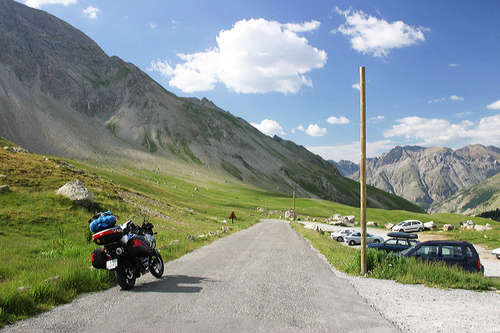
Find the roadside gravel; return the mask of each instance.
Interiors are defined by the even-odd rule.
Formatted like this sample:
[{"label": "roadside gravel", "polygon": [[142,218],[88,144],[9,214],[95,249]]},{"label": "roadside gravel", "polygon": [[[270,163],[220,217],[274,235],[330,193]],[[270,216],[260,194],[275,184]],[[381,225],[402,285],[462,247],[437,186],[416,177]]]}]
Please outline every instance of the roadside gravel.
[{"label": "roadside gravel", "polygon": [[[339,277],[346,279],[355,289],[359,295],[365,299],[371,306],[385,318],[393,323],[403,331],[412,332],[500,332],[500,294],[492,291],[488,292],[476,292],[467,290],[455,289],[446,290],[418,285],[401,284],[394,281],[350,276],[330,266],[332,271]],[[327,261],[323,255],[313,248],[320,257]]]}]

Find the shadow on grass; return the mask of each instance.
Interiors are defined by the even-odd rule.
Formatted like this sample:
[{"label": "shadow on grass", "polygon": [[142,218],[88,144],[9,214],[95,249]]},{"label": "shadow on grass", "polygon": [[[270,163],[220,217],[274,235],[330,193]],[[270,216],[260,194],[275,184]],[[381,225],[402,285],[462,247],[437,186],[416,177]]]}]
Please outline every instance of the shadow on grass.
[{"label": "shadow on grass", "polygon": [[216,282],[218,281],[207,278],[201,277],[197,277],[182,275],[169,275],[159,280],[138,285],[131,290],[133,292],[154,292],[177,293],[199,293],[203,288],[200,286],[194,286],[206,281],[209,282]]}]

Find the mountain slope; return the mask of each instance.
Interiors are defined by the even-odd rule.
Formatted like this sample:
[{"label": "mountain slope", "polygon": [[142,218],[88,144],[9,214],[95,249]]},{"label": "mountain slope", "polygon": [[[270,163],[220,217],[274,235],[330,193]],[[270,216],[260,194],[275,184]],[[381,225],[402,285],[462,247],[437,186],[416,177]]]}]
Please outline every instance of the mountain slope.
[{"label": "mountain slope", "polygon": [[[500,172],[500,149],[492,146],[469,145],[460,149],[454,150],[449,148],[435,147],[427,148],[415,146],[396,147],[379,157],[367,159],[367,182],[372,185],[383,190],[403,197],[418,204],[422,207],[427,208],[434,202],[438,202],[447,199],[461,189],[475,185],[488,178]],[[355,180],[359,179],[359,170],[347,176]],[[351,166],[351,171],[356,169]]]},{"label": "mountain slope", "polygon": [[[334,166],[292,142],[266,136],[245,121],[219,108],[206,99],[180,98],[167,91],[134,65],[115,57],[108,57],[97,44],[77,29],[49,14],[30,8],[11,0],[0,0],[0,49],[5,50],[0,53],[0,134],[34,152],[64,156],[102,162],[103,160],[153,169],[163,169],[172,172],[200,172],[211,175],[229,175],[238,180],[288,194],[296,190],[300,196],[325,198],[353,205],[359,204],[359,189],[356,183],[341,176]],[[419,209],[408,202],[370,188],[368,204],[374,207],[390,208]]]},{"label": "mountain slope", "polygon": [[432,205],[429,210],[430,213],[440,213],[445,212],[460,213],[468,215],[477,215],[484,212],[493,211],[500,207],[500,174],[498,174],[490,178],[489,178],[478,184],[461,190],[451,197],[445,200]]}]

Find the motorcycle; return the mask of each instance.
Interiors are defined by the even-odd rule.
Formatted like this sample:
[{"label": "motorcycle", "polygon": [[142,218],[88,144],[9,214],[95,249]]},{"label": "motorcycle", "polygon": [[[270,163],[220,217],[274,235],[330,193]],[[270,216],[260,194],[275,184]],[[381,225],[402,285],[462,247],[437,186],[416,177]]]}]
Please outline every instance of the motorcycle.
[{"label": "motorcycle", "polygon": [[94,251],[91,256],[92,265],[96,268],[114,271],[116,279],[122,290],[129,290],[133,288],[137,278],[149,272],[156,278],[161,278],[164,272],[164,265],[162,257],[156,248],[156,240],[154,235],[158,233],[153,232],[153,224],[145,222],[139,227],[129,220],[125,224],[100,231],[94,234],[92,238],[94,242],[102,247]]}]

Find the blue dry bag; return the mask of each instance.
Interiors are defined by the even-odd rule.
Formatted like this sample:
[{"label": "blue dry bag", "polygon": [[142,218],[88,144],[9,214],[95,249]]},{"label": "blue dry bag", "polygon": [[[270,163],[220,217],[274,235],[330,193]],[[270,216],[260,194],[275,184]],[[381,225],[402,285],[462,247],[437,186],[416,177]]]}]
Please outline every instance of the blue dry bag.
[{"label": "blue dry bag", "polygon": [[90,223],[89,227],[91,232],[94,233],[113,227],[116,223],[116,218],[113,214],[112,216],[111,210],[106,212],[101,212],[96,215],[89,221]]}]

